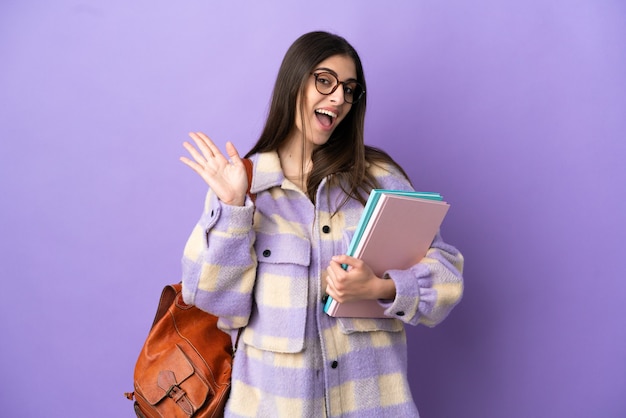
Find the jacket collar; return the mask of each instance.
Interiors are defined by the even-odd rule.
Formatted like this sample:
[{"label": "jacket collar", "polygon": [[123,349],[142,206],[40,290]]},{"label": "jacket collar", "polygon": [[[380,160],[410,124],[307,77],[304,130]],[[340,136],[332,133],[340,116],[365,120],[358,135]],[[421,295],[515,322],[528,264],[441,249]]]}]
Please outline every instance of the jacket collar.
[{"label": "jacket collar", "polygon": [[286,179],[284,176],[279,158],[277,152],[273,151],[253,154],[250,158],[253,164],[252,179],[252,183],[250,188],[250,192],[255,194],[273,187],[284,185]]}]

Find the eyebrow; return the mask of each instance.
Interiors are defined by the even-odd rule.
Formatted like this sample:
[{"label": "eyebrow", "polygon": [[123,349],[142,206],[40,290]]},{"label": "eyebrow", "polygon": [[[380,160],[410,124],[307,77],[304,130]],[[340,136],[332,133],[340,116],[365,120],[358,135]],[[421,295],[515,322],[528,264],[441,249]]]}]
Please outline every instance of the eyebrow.
[{"label": "eyebrow", "polygon": [[[337,79],[339,78],[337,73],[333,70],[329,68],[324,67],[320,67],[314,70],[316,72],[321,71],[328,72],[334,75]],[[353,81],[357,82],[359,81],[355,78],[349,78],[343,81],[346,82]]]}]

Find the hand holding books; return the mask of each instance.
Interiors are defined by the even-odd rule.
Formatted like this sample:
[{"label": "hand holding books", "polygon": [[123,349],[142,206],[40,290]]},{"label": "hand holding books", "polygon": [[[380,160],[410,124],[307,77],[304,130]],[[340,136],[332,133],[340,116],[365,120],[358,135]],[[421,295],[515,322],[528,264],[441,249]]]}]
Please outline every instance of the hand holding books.
[{"label": "hand holding books", "polygon": [[327,271],[328,276],[327,283],[331,293],[344,303],[352,300],[373,299],[393,299],[395,295],[395,287],[392,281],[384,280],[376,276],[370,267],[362,260],[346,255],[333,256]]}]

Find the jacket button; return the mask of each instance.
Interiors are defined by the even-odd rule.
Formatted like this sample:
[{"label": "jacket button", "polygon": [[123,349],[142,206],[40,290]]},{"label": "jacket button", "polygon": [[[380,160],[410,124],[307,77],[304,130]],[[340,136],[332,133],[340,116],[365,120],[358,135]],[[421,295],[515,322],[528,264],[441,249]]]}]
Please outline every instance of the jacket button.
[{"label": "jacket button", "polygon": [[268,257],[270,257],[271,253],[272,252],[268,249],[267,249],[263,251],[262,255],[267,258]]},{"label": "jacket button", "polygon": [[399,316],[404,316],[405,314],[405,312],[403,311],[400,311],[396,312],[396,315]]},{"label": "jacket button", "polygon": [[334,370],[335,369],[338,367],[338,363],[337,361],[333,361],[331,364],[331,366]]},{"label": "jacket button", "polygon": [[324,225],[322,228],[322,232],[328,234],[330,231],[330,227],[328,225]]}]

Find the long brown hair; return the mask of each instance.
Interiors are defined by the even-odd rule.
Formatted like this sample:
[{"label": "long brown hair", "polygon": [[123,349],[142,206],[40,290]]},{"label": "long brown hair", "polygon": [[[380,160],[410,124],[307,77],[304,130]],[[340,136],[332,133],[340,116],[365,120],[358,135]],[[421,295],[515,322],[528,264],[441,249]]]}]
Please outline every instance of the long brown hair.
[{"label": "long brown hair", "polygon": [[[260,138],[246,156],[261,152],[277,151],[287,139],[295,124],[296,116],[296,103],[299,94],[303,104],[306,83],[311,73],[318,64],[331,56],[342,55],[349,57],[354,61],[357,81],[367,90],[362,64],[357,52],[343,37],[326,32],[318,31],[302,35],[289,48],[280,66],[273,92],[268,117]],[[354,104],[344,119],[335,129],[326,143],[315,149],[312,155],[313,168],[308,178],[306,188],[309,198],[315,203],[316,190],[323,178],[329,177],[329,184],[340,186],[346,194],[346,198],[340,206],[351,197],[364,204],[371,189],[379,186],[374,176],[366,170],[367,163],[383,165],[390,164],[394,166],[408,179],[403,169],[384,151],[364,144],[364,123],[367,97],[365,94],[358,102]]]}]

